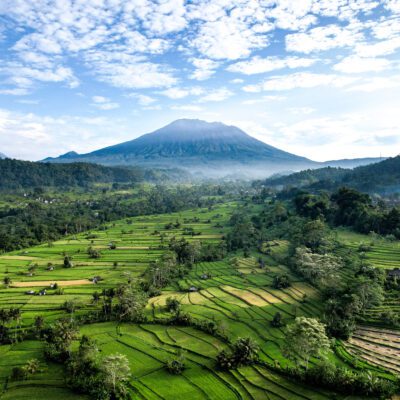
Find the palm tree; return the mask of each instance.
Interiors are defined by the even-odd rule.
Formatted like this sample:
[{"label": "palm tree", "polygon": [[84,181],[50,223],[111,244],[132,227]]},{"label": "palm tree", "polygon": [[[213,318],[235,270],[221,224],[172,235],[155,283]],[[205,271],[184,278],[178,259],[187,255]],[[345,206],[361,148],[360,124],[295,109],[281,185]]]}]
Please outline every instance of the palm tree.
[{"label": "palm tree", "polygon": [[32,375],[38,372],[40,367],[39,361],[36,359],[32,359],[28,361],[25,367],[26,371],[30,374]]}]

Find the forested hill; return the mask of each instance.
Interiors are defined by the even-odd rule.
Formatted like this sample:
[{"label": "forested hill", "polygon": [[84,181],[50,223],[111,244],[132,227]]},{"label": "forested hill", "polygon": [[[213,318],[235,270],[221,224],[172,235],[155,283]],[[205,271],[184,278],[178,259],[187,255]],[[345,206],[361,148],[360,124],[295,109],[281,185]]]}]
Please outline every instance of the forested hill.
[{"label": "forested hill", "polygon": [[113,182],[126,183],[132,183],[140,181],[144,179],[144,171],[137,167],[126,168],[122,167],[107,167],[99,165],[86,163],[58,164],[42,163],[5,159],[0,161],[0,190],[9,189],[21,189],[37,187],[82,187],[97,183],[109,183]]},{"label": "forested hill", "polygon": [[388,193],[400,191],[400,156],[387,159],[381,162],[364,166],[358,167],[352,170],[331,167],[319,169],[303,171],[286,176],[275,177],[265,180],[263,184],[274,187],[286,187],[288,186],[330,190],[335,189],[340,186],[345,186],[352,187],[365,192],[371,193],[375,192],[380,193]]}]

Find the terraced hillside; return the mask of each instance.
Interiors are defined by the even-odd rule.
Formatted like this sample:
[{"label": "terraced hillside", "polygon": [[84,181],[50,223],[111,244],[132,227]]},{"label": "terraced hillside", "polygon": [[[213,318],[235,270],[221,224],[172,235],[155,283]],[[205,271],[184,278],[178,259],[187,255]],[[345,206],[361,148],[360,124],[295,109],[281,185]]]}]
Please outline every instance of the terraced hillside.
[{"label": "terraced hillside", "polygon": [[[188,240],[197,240],[209,242],[217,242],[227,229],[226,224],[229,212],[234,204],[220,205],[216,210],[194,210],[181,213],[132,218],[106,225],[102,230],[89,232],[52,243],[10,253],[0,256],[0,276],[10,278],[11,282],[7,289],[4,285],[0,289],[0,307],[16,306],[22,311],[21,319],[18,323],[23,327],[31,325],[35,315],[40,314],[48,320],[53,320],[66,314],[61,307],[67,300],[76,299],[81,305],[78,314],[94,308],[91,300],[94,292],[113,287],[129,278],[133,279],[143,273],[150,261],[156,260],[164,252],[169,238],[183,236]],[[87,251],[89,247],[102,253],[100,258],[91,258]],[[71,258],[72,268],[65,268],[64,263],[65,255]],[[196,236],[184,235],[186,227],[190,227],[196,232]],[[38,296],[39,291],[46,289],[46,296]],[[53,283],[57,283],[59,290],[50,288]],[[165,225],[180,223],[178,228]],[[95,285],[92,280],[96,277],[100,277]],[[34,290],[32,296],[26,293]]]},{"label": "terraced hillside", "polygon": [[[400,330],[386,328],[388,315],[399,316],[400,308],[400,298],[397,290],[386,289],[384,293],[384,300],[382,305],[368,309],[364,317],[365,324],[359,325],[351,338],[340,346],[340,352],[344,359],[349,359],[352,363],[360,366],[375,367],[377,371],[386,371],[396,375],[400,375]],[[400,245],[399,241],[393,241],[369,235],[364,235],[344,230],[338,230],[338,238],[343,244],[354,252],[358,252],[368,263],[375,267],[389,270],[400,267]]]},{"label": "terraced hillside", "polygon": [[[128,356],[132,374],[129,383],[129,388],[134,398],[147,399],[295,399],[340,399],[344,397],[316,388],[311,388],[292,381],[275,371],[278,366],[284,367],[291,364],[283,355],[284,330],[270,326],[272,318],[279,312],[285,322],[292,321],[295,316],[320,316],[322,309],[319,293],[311,286],[292,274],[288,268],[275,261],[288,250],[285,241],[275,241],[271,255],[263,255],[261,264],[256,252],[244,258],[242,254],[231,254],[222,261],[202,262],[195,265],[188,275],[165,288],[161,295],[151,298],[146,308],[147,322],[142,324],[120,324],[108,322],[83,325],[79,332],[96,339],[103,355],[119,352]],[[165,250],[169,238],[184,236],[188,241],[218,242],[229,228],[227,223],[236,204],[231,203],[208,209],[194,210],[173,214],[131,218],[106,225],[102,229],[67,238],[57,242],[6,254],[0,257],[0,276],[10,278],[7,286],[0,288],[0,308],[18,307],[22,314],[11,323],[16,332],[27,329],[38,315],[42,315],[47,324],[63,316],[73,317],[64,307],[65,301],[75,299],[79,305],[73,316],[75,318],[97,307],[92,294],[139,277],[151,262],[158,259]],[[4,392],[0,397],[6,399],[86,399],[81,395],[71,392],[64,384],[62,366],[47,362],[43,357],[42,341],[28,340],[20,343],[0,347],[0,380]],[[182,304],[182,309],[198,321],[213,320],[230,340],[247,336],[256,340],[260,346],[261,364],[224,372],[215,369],[215,357],[220,350],[230,346],[227,341],[191,327],[167,325],[170,315],[164,307],[167,297],[176,297]],[[25,381],[14,381],[9,378],[13,367],[25,365],[31,358],[40,360],[40,371]],[[181,349],[186,352],[187,367],[181,376],[167,374],[163,364]],[[273,289],[272,284],[275,274],[289,274],[292,285],[285,289]],[[88,247],[101,253],[101,258],[93,258],[88,253]],[[330,358],[341,366],[342,360],[332,353]],[[65,256],[72,265],[64,266]],[[309,364],[317,364],[319,360],[311,359]],[[37,295],[46,288],[46,295]],[[59,288],[51,287],[56,282]]]},{"label": "terraced hillside", "polygon": [[362,251],[365,247],[367,251],[363,251],[365,257],[367,261],[377,268],[389,269],[400,268],[400,242],[397,240],[392,241],[373,235],[365,235],[349,231],[350,230],[338,229],[338,238],[349,248],[355,251]]}]

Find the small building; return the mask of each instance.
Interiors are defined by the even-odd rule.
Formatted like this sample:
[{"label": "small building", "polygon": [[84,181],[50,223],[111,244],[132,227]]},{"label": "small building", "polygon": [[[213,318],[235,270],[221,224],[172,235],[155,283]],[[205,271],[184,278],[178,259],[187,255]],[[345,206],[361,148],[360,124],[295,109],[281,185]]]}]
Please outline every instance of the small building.
[{"label": "small building", "polygon": [[189,288],[189,292],[197,292],[198,290],[198,288],[194,286],[192,286]]},{"label": "small building", "polygon": [[46,289],[41,289],[43,290],[40,290],[38,294],[39,296],[43,296],[47,294]]},{"label": "small building", "polygon": [[201,275],[201,279],[205,280],[209,279],[209,275],[205,273]]},{"label": "small building", "polygon": [[34,295],[35,293],[35,291],[33,290],[28,290],[30,291],[26,291],[25,294],[30,295]]},{"label": "small building", "polygon": [[54,266],[50,266],[46,269],[49,271],[53,271],[54,270]]}]

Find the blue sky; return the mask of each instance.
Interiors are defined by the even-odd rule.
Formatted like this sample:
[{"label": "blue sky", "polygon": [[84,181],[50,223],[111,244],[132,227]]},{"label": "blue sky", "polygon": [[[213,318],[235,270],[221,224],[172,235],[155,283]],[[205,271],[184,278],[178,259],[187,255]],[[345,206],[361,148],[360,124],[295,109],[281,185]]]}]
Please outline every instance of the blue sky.
[{"label": "blue sky", "polygon": [[317,160],[386,155],[391,157],[400,153],[400,0],[157,0],[0,0],[0,151],[12,157],[35,160],[75,150],[82,153],[137,137],[179,118],[196,118],[236,125],[257,138],[285,150]]}]

